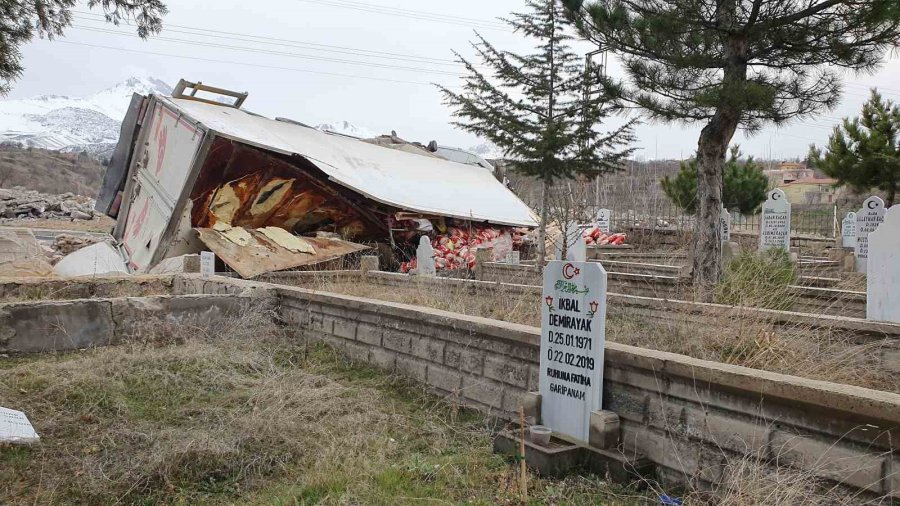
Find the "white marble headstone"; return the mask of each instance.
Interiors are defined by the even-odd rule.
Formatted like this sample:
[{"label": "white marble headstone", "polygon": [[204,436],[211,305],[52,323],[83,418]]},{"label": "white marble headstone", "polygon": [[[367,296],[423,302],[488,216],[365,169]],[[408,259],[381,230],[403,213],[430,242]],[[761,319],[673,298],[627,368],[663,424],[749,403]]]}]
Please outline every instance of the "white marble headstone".
[{"label": "white marble headstone", "polygon": [[520,265],[520,252],[514,250],[507,253],[505,257],[504,262],[511,265]]},{"label": "white marble headstone", "polygon": [[596,216],[596,225],[600,231],[606,234],[609,234],[611,229],[611,209],[599,209]]},{"label": "white marble headstone", "polygon": [[430,238],[427,236],[421,236],[416,252],[417,262],[417,274],[421,276],[427,276],[432,277],[436,276],[436,269],[434,257],[434,250],[431,244]]},{"label": "white marble headstone", "polygon": [[215,275],[215,254],[210,251],[200,251],[200,272],[202,277],[209,277]]},{"label": "white marble headstone", "polygon": [[39,441],[39,437],[24,412],[0,407],[0,442],[9,443],[31,443]]},{"label": "white marble headstone", "polygon": [[722,242],[730,242],[731,224],[731,216],[727,209],[723,207],[721,211],[720,222],[720,238]]},{"label": "white marble headstone", "polygon": [[785,193],[777,188],[769,191],[767,199],[762,208],[759,237],[759,251],[764,251],[775,248],[779,248],[789,251],[790,247],[791,205],[787,200]]},{"label": "white marble headstone", "polygon": [[883,214],[883,222],[872,232],[868,233],[867,290],[867,300],[866,317],[870,320],[885,321],[900,323],[900,205],[894,205]]},{"label": "white marble headstone", "polygon": [[607,273],[598,262],[583,262],[552,261],[544,268],[540,349],[540,365],[539,388],[541,395],[541,414],[543,423],[554,431],[585,442],[589,441],[590,413],[601,408],[602,402],[607,294]]},{"label": "white marble headstone", "polygon": [[852,211],[849,211],[841,223],[842,246],[846,248],[855,248],[856,242],[856,213]]},{"label": "white marble headstone", "polygon": [[[584,240],[581,227],[574,220],[567,223],[564,237],[559,243],[555,244],[556,250],[555,258],[558,260],[581,261],[586,261],[586,244]],[[566,246],[566,257],[562,258],[563,245],[562,240],[565,240]]]},{"label": "white marble headstone", "polygon": [[854,253],[855,253],[856,272],[862,273],[866,273],[867,269],[866,265],[868,256],[868,236],[873,231],[881,224],[884,219],[885,211],[885,205],[883,200],[877,196],[871,196],[865,200],[861,208],[856,214],[856,240]]}]

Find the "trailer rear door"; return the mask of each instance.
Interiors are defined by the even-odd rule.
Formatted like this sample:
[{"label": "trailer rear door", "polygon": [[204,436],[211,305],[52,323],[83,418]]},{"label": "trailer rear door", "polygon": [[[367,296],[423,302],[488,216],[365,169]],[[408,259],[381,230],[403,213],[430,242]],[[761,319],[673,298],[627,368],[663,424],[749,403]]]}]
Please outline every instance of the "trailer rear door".
[{"label": "trailer rear door", "polygon": [[142,271],[152,266],[168,245],[167,240],[172,228],[181,220],[174,214],[181,213],[189,189],[185,185],[191,178],[205,132],[201,127],[153,96],[148,108],[129,172],[133,176],[128,183],[131,187],[124,192],[132,197],[127,204],[124,226],[117,227],[117,237],[121,242],[129,268],[133,271]]}]

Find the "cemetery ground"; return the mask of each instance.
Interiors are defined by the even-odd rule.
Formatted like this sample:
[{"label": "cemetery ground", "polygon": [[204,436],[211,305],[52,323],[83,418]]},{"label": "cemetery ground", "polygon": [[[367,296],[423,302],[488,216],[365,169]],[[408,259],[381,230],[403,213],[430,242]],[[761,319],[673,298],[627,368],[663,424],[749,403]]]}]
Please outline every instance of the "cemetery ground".
[{"label": "cemetery ground", "polygon": [[[39,445],[2,448],[0,456],[0,504],[414,504],[431,503],[519,504],[517,464],[491,452],[491,436],[502,423],[425,392],[422,387],[362,364],[351,364],[324,345],[306,345],[286,337],[262,310],[229,319],[208,328],[173,328],[160,321],[149,322],[137,340],[117,346],[56,355],[50,354],[7,359],[0,363],[0,397],[26,411],[43,439]],[[650,504],[654,493],[610,484],[595,476],[573,476],[563,480],[548,480],[529,476],[529,496],[531,504]]]},{"label": "cemetery ground", "polygon": [[0,361],[0,397],[27,412],[42,440],[38,445],[0,447],[0,504],[576,504],[643,505],[660,504],[660,495],[678,496],[688,504],[774,504],[779,505],[860,504],[857,495],[819,483],[814,472],[771,466],[769,459],[750,455],[730,461],[719,485],[712,491],[693,484],[666,489],[650,479],[620,486],[594,474],[574,474],[562,479],[543,478],[528,472],[528,500],[519,495],[519,462],[492,452],[492,440],[500,429],[511,428],[506,422],[458,405],[453,399],[429,394],[422,385],[348,359],[322,343],[309,344],[289,336],[264,306],[201,327],[176,326],[158,318],[147,318],[125,343],[67,353],[16,356]]}]

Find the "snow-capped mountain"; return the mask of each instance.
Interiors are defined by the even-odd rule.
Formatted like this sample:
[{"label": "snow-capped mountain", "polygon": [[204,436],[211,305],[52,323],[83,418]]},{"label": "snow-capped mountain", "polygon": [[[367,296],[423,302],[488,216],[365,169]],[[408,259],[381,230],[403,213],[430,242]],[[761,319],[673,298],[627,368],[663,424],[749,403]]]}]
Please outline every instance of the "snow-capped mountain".
[{"label": "snow-capped mountain", "polygon": [[18,142],[24,145],[50,149],[72,151],[86,150],[90,152],[99,153],[111,150],[117,141],[121,122],[125,115],[133,93],[146,94],[153,92],[170,95],[172,88],[159,79],[133,77],[87,97],[71,97],[55,95],[46,95],[25,99],[0,101],[0,142]]},{"label": "snow-capped mountain", "polygon": [[342,120],[342,121],[327,123],[322,123],[315,126],[315,128],[319,130],[342,134],[365,139],[376,137],[376,134],[370,130],[353,124],[347,121]]},{"label": "snow-capped mountain", "polygon": [[478,155],[485,159],[500,159],[504,158],[503,151],[493,143],[487,142],[467,148],[469,151]]}]

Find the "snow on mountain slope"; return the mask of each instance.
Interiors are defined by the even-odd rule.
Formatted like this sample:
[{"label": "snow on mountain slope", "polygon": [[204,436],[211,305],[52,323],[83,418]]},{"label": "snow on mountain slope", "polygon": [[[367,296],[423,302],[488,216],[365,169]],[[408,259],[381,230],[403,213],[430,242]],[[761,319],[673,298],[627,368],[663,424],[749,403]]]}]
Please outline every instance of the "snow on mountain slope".
[{"label": "snow on mountain slope", "polygon": [[11,141],[31,146],[55,150],[105,152],[115,145],[118,137],[120,124],[126,112],[133,93],[147,94],[153,92],[167,95],[171,93],[171,87],[155,78],[130,78],[112,87],[85,97],[71,97],[56,95],[46,95],[25,99],[0,101],[0,142]]},{"label": "snow on mountain slope", "polygon": [[372,131],[363,127],[359,127],[347,121],[336,121],[338,122],[326,123],[322,123],[314,127],[319,130],[347,135],[360,138],[372,138],[376,136]]},{"label": "snow on mountain slope", "polygon": [[500,159],[504,158],[503,151],[493,143],[487,142],[481,144],[468,148],[468,151],[472,152],[486,159]]}]

